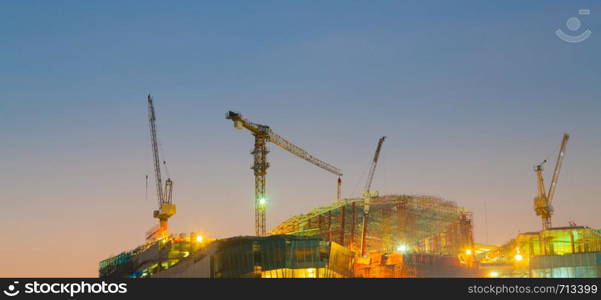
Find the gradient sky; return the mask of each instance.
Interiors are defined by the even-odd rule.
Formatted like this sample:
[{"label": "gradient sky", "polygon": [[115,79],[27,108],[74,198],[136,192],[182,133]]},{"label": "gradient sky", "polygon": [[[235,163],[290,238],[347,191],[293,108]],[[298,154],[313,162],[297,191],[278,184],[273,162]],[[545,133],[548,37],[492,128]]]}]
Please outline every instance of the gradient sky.
[{"label": "gradient sky", "polygon": [[[0,276],[97,276],[98,261],[143,243],[145,231],[156,223],[151,214],[157,204],[151,184],[145,197],[145,174],[153,175],[146,109],[146,93],[155,96],[162,159],[168,160],[178,212],[171,222],[173,232],[199,231],[216,238],[254,233],[252,147],[251,134],[237,130],[223,116],[228,109],[240,111],[252,121],[270,125],[278,133],[345,171],[343,196],[359,196],[378,137],[388,135],[373,186],[382,193],[428,194],[452,200],[474,213],[476,242],[503,244],[520,232],[539,230],[541,224],[531,205],[536,189],[533,165],[546,158],[554,161],[563,132],[572,134],[555,199],[554,226],[565,226],[570,221],[600,229],[601,159],[601,6],[598,1],[200,1],[168,3],[164,1],[3,1],[0,5],[0,196],[2,207],[0,211]],[[334,201],[336,177],[271,146],[268,191],[270,203],[267,214],[269,229],[291,216]],[[576,45],[561,41],[553,33],[582,8],[592,9],[590,16],[581,16],[582,28],[594,31],[590,39]],[[549,181],[553,164],[548,165],[546,174]]]}]

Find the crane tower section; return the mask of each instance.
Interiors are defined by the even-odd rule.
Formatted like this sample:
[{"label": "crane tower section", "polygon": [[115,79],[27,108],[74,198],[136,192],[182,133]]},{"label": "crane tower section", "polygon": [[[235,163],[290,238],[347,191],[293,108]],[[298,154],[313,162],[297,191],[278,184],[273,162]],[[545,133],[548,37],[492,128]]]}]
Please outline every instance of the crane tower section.
[{"label": "crane tower section", "polygon": [[341,182],[340,177],[343,175],[341,170],[330,164],[317,158],[298,146],[294,144],[272,131],[270,126],[253,123],[245,119],[240,113],[229,111],[226,115],[226,119],[232,120],[236,129],[245,129],[251,132],[255,139],[252,153],[254,160],[253,166],[250,168],[254,171],[255,179],[255,228],[257,236],[266,236],[266,207],[267,203],[266,192],[266,177],[269,166],[267,159],[268,150],[267,145],[268,142],[274,144],[280,148],[329,172],[338,176],[337,187],[337,198],[339,198],[341,186]]}]

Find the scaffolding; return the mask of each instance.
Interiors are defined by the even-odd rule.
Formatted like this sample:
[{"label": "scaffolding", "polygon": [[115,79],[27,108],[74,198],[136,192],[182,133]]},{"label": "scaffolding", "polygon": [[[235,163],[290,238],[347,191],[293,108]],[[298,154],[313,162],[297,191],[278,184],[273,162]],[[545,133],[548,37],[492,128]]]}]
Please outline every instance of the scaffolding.
[{"label": "scaffolding", "polygon": [[[371,208],[367,226],[366,247],[367,252],[374,251],[385,253],[394,252],[398,245],[405,245],[415,253],[456,256],[464,251],[473,247],[472,221],[471,213],[458,206],[453,202],[428,196],[390,195],[372,198],[370,204]],[[362,198],[342,199],[332,205],[315,209],[306,214],[293,217],[283,222],[273,230],[271,234],[288,234],[304,236],[316,236],[325,240],[333,241],[355,252],[359,249],[361,231],[363,202]]]}]

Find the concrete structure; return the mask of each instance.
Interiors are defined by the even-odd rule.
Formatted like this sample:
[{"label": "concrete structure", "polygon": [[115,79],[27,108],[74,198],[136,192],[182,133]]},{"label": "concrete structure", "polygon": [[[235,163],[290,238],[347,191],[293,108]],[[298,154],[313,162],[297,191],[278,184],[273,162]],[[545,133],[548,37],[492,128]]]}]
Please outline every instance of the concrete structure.
[{"label": "concrete structure", "polygon": [[186,277],[205,278],[337,278],[352,277],[353,255],[349,250],[335,243],[310,237],[276,235],[265,237],[237,237],[214,241],[204,244],[195,243],[194,239],[184,238],[177,240],[161,240],[136,251],[123,253],[100,263],[100,277],[165,278],[182,278]]}]

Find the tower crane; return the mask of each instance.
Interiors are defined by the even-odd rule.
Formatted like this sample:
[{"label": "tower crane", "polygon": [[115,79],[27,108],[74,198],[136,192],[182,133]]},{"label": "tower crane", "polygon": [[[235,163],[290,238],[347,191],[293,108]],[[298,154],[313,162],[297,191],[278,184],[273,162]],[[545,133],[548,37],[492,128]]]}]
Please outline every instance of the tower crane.
[{"label": "tower crane", "polygon": [[245,129],[251,132],[255,138],[254,148],[251,153],[254,157],[254,163],[252,167],[255,177],[255,227],[257,236],[266,236],[266,206],[267,202],[266,197],[266,176],[269,165],[266,158],[269,151],[267,149],[267,142],[271,142],[282,149],[327,171],[338,176],[337,185],[337,196],[339,201],[341,186],[341,181],[342,171],[334,166],[319,159],[313,156],[298,146],[294,144],[272,131],[270,126],[253,123],[245,119],[240,113],[229,111],[226,115],[226,119],[232,120],[236,129]]},{"label": "tower crane", "polygon": [[567,143],[569,139],[569,135],[564,133],[555,167],[548,193],[546,193],[545,189],[543,173],[543,165],[548,161],[546,160],[534,167],[534,169],[537,179],[537,188],[538,194],[534,199],[534,207],[536,215],[541,217],[543,230],[551,229],[551,220],[554,210],[552,206],[552,202],[559,176],[560,171],[564,157]]},{"label": "tower crane", "polygon": [[361,256],[365,256],[367,229],[369,216],[370,202],[372,197],[378,197],[378,191],[372,191],[371,188],[380,153],[381,151],[382,145],[386,138],[386,136],[382,136],[378,141],[377,147],[372,161],[363,195],[364,205],[364,211],[362,228],[361,237]]},{"label": "tower crane", "polygon": [[159,219],[159,232],[160,236],[166,235],[168,230],[168,219],[176,213],[176,206],[172,202],[173,186],[173,182],[170,177],[166,179],[164,189],[162,183],[157,134],[156,125],[156,116],[152,97],[148,94],[148,107],[151,141],[154,163],[155,179],[158,204],[158,209],[153,212],[153,217]]}]

